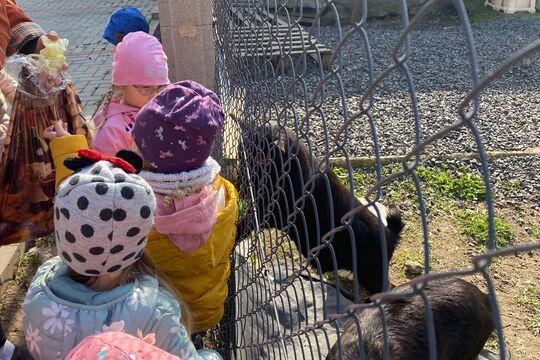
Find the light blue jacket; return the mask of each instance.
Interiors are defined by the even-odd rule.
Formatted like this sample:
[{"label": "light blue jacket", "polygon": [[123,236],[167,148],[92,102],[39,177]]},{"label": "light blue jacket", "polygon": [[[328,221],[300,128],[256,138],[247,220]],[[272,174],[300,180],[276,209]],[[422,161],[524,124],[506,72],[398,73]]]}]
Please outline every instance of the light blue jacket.
[{"label": "light blue jacket", "polygon": [[130,283],[105,292],[97,292],[71,279],[67,267],[58,256],[41,265],[32,281],[24,303],[24,330],[28,349],[35,360],[45,360],[64,359],[71,350],[87,336],[109,330],[124,331],[137,337],[137,330],[141,330],[143,337],[151,333],[155,334],[156,346],[183,359],[216,358],[216,352],[205,352],[197,353],[185,329],[180,322],[181,311],[178,303],[169,292],[159,287],[156,278],[144,275],[138,276]]}]

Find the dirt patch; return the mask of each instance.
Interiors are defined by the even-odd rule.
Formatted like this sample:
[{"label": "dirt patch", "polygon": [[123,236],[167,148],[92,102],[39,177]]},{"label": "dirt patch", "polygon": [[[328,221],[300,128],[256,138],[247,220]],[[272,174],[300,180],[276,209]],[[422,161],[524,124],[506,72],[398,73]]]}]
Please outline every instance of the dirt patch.
[{"label": "dirt patch", "polygon": [[23,326],[23,313],[22,306],[31,280],[40,265],[55,254],[54,241],[52,237],[37,239],[34,247],[20,257],[15,275],[15,279],[4,282],[0,287],[0,320],[2,328],[5,332],[9,340],[17,346],[17,355],[15,359],[27,360],[31,358],[26,349]]},{"label": "dirt patch", "polygon": [[[488,272],[496,290],[496,295],[500,310],[506,344],[515,359],[534,360],[540,352],[540,337],[538,333],[538,325],[540,321],[540,303],[537,309],[535,303],[526,296],[536,289],[540,295],[540,251],[494,258]],[[442,272],[472,268],[473,257],[486,251],[485,245],[464,231],[462,221],[457,214],[461,209],[480,214],[486,214],[485,205],[469,203],[459,207],[455,206],[430,212],[428,216],[430,263],[432,272]],[[390,268],[390,280],[395,286],[411,281],[406,274],[406,262],[412,262],[425,267],[424,258],[424,238],[421,220],[414,207],[403,213],[404,219],[407,225],[403,233],[402,240],[393,257]],[[302,257],[288,238],[276,230],[262,230],[258,239],[253,235],[252,247],[243,251],[257,269],[265,261],[270,262],[278,258],[289,258],[299,266]],[[505,203],[495,210],[499,221],[512,228],[514,236],[512,246],[540,240],[540,214],[526,204],[519,208],[511,208]],[[352,273],[343,270],[338,272],[341,286],[347,291],[352,292]],[[478,273],[464,278],[480,288],[483,292],[488,292],[486,280],[482,274]],[[497,336],[495,332],[488,341],[485,347],[498,351]],[[332,272],[325,273],[325,279],[330,283],[336,282]],[[316,278],[318,273],[308,265],[306,269]]]},{"label": "dirt patch", "polygon": [[26,354],[26,347],[23,329],[23,318],[22,305],[28,288],[14,280],[10,280],[3,283],[0,289],[0,300],[1,325],[7,335],[9,341],[15,344],[18,349],[20,359],[29,359],[30,357],[25,357],[22,355]]},{"label": "dirt patch", "polygon": [[[540,338],[537,327],[539,309],[534,308],[536,303],[527,300],[527,295],[536,289],[540,292],[540,251],[520,253],[509,256],[494,258],[488,272],[493,281],[500,310],[506,344],[515,358],[527,360],[537,359],[540,352]],[[439,272],[469,268],[472,266],[471,260],[473,256],[486,251],[483,245],[476,244],[472,239],[461,232],[454,216],[451,212],[437,215],[429,219],[429,235],[432,272]],[[424,265],[424,251],[421,221],[405,214],[407,223],[402,242],[396,251],[391,266],[391,278],[393,283],[398,285],[408,281],[404,265],[406,261],[412,261]],[[540,214],[526,209],[531,208],[526,206],[519,209],[497,209],[497,216],[508,224],[516,233],[514,245],[533,242],[540,240],[535,225],[540,223]],[[480,273],[466,278],[487,293],[486,281]],[[487,347],[498,350],[495,334],[487,343]]]},{"label": "dirt patch", "polygon": [[[500,310],[506,342],[514,358],[533,360],[540,354],[540,336],[538,328],[540,309],[530,297],[531,292],[540,291],[540,251],[521,253],[505,257],[495,258],[489,270],[489,274],[493,281]],[[485,251],[484,245],[479,245],[462,232],[452,211],[438,211],[429,215],[429,242],[431,271],[438,272],[470,268],[472,257]],[[0,288],[0,309],[2,325],[8,335],[9,340],[16,344],[21,352],[19,359],[28,359],[25,348],[22,320],[22,304],[27,291],[27,287],[38,266],[46,259],[50,258],[54,252],[51,239],[40,241],[30,255],[24,255],[19,263],[16,280],[6,281]],[[394,285],[402,284],[410,280],[406,275],[405,263],[409,261],[424,265],[424,249],[422,223],[413,211],[403,213],[407,224],[401,243],[392,260],[390,272],[391,280]],[[255,236],[252,242],[246,242],[244,252],[256,268],[277,258],[289,258],[299,266],[302,257],[286,236],[275,230],[263,230],[258,240]],[[514,245],[540,240],[540,213],[533,210],[526,204],[519,208],[497,208],[497,216],[510,225],[515,232]],[[486,281],[480,273],[465,278],[487,292]],[[346,289],[352,275],[340,272],[341,283]],[[487,347],[496,350],[498,346],[495,335],[487,342]],[[480,205],[476,210],[485,211]]]}]

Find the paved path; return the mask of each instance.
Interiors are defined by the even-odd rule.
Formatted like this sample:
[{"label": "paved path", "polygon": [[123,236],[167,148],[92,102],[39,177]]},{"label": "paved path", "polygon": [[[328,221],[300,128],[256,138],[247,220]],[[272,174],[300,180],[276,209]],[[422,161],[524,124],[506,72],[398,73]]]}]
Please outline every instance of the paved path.
[{"label": "paved path", "polygon": [[70,67],[69,72],[73,79],[85,108],[84,114],[88,119],[92,116],[101,100],[110,87],[111,67],[113,56],[112,46],[102,38],[103,29],[110,15],[114,10],[128,5],[138,7],[149,19],[152,14],[157,12],[157,0],[151,0],[58,0],[19,0],[18,3],[28,16],[47,31],[52,30],[57,31],[61,37],[69,39],[70,45],[66,54]]}]

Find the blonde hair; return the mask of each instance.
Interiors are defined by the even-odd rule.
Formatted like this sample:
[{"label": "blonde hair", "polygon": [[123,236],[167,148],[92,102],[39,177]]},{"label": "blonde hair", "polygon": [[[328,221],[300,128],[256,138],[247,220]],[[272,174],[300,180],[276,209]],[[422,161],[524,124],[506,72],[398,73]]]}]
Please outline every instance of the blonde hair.
[{"label": "blonde hair", "polygon": [[[170,206],[173,200],[179,200],[189,195],[198,193],[208,186],[213,186],[211,185],[193,185],[195,186],[188,187],[178,188],[173,191],[172,195],[167,195],[163,197],[163,202],[166,206]],[[136,144],[133,144],[131,150],[138,154],[143,160],[143,170],[152,172],[156,172],[154,168],[150,163],[150,162],[146,160],[139,150]]]},{"label": "blonde hair", "polygon": [[106,94],[101,105],[102,110],[103,114],[103,121],[96,129],[96,130],[100,130],[103,126],[107,120],[107,118],[109,107],[112,101],[113,100],[121,96],[123,96],[123,92],[121,88],[114,85],[113,84]]},{"label": "blonde hair", "polygon": [[189,195],[195,194],[200,192],[201,191],[206,187],[212,185],[195,185],[191,187],[179,188],[173,191],[172,195],[168,195],[164,196],[163,201],[163,203],[167,206],[171,205],[171,204],[174,198],[174,200],[179,200]]},{"label": "blonde hair", "polygon": [[[151,257],[145,249],[141,257],[141,258],[131,265],[123,269],[122,271],[115,281],[117,286],[121,286],[127,284],[133,280],[133,274],[137,273],[141,275],[148,275],[157,279],[159,286],[167,291],[179,302],[181,309],[181,321],[188,334],[191,334],[192,326],[192,317],[186,303],[182,301],[180,294],[176,288],[165,275],[159,270]],[[70,277],[75,281],[84,284],[86,284],[92,277],[79,274],[69,268]]]}]

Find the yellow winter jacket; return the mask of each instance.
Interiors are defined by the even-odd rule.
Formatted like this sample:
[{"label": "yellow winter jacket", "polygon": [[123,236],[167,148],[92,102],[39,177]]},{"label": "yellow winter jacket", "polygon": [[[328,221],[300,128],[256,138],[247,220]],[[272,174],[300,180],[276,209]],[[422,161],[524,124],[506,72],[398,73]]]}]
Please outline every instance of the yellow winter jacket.
[{"label": "yellow winter jacket", "polygon": [[154,230],[149,234],[146,248],[161,271],[165,273],[178,290],[183,301],[187,304],[193,318],[193,327],[194,331],[206,329],[218,324],[224,312],[224,305],[228,292],[227,283],[231,270],[230,257],[236,238],[236,225],[239,214],[237,201],[239,197],[234,186],[222,177],[218,177],[214,184],[217,191],[222,184],[226,191],[226,207],[218,213],[216,224],[206,244],[191,254],[183,252],[165,235],[161,234]]}]

